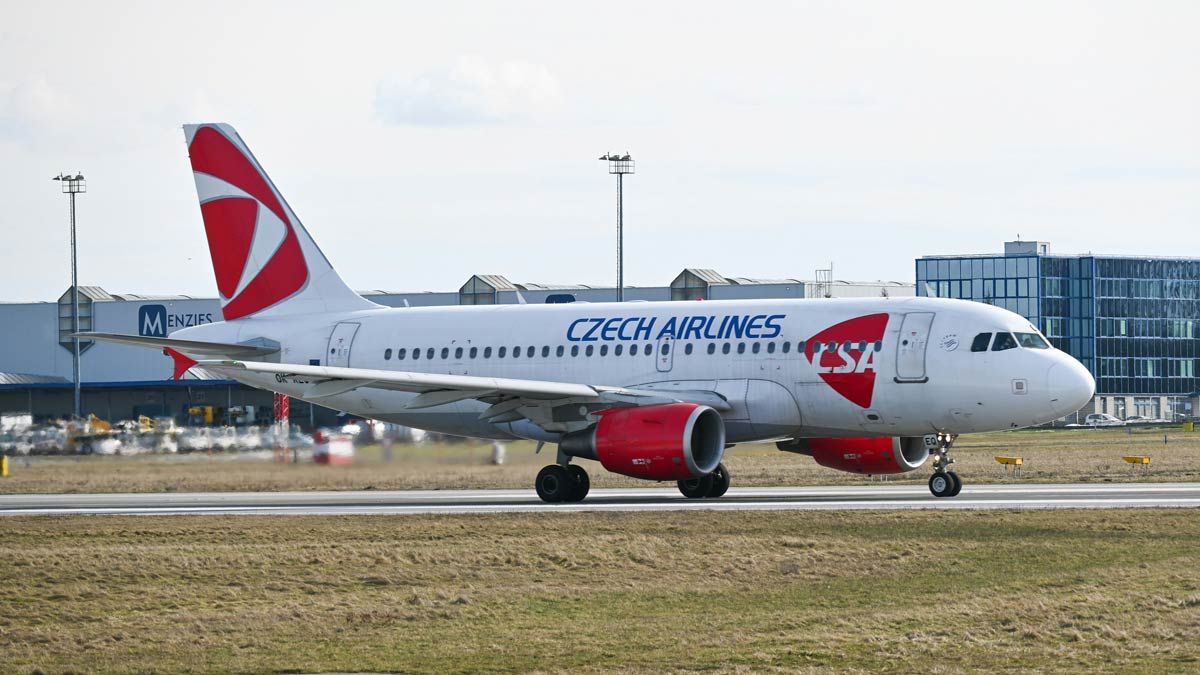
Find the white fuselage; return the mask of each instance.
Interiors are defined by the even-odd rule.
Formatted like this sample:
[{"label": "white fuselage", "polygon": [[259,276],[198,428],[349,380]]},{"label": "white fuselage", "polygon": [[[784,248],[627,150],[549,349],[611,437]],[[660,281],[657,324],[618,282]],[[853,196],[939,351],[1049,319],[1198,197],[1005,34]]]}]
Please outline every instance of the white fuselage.
[{"label": "white fuselage", "polygon": [[[981,333],[1037,333],[1027,320],[1011,312],[978,303],[931,298],[617,303],[375,309],[333,314],[299,314],[255,317],[185,329],[171,337],[219,342],[278,342],[281,363],[539,380],[684,392],[716,392],[730,404],[722,413],[730,442],[793,436],[917,436],[937,432],[956,434],[1009,429],[1047,422],[1078,410],[1091,396],[1094,383],[1082,365],[1061,350],[1018,347],[997,351],[971,351],[972,341]],[[405,409],[416,394],[365,387],[313,401],[318,404],[363,416],[453,434],[504,439],[516,437],[555,441],[559,434],[525,421],[490,423],[478,418],[488,405],[472,399],[417,410]],[[246,373],[236,377],[249,385],[303,398],[308,383],[277,375]]]}]

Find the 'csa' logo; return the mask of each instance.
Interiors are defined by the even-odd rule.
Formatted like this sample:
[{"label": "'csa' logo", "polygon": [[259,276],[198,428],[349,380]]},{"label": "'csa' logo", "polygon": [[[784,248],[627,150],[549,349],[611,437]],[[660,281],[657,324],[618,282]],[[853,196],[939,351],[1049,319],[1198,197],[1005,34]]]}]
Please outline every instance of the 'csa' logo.
[{"label": "'csa' logo", "polygon": [[882,340],[888,321],[888,314],[881,313],[854,318],[832,326],[815,335],[807,342],[805,355],[809,362],[817,366],[819,377],[839,394],[862,408],[870,408],[876,376],[874,343]]},{"label": "'csa' logo", "polygon": [[167,337],[167,313],[164,305],[143,305],[139,308],[138,321],[138,332],[140,336]]}]

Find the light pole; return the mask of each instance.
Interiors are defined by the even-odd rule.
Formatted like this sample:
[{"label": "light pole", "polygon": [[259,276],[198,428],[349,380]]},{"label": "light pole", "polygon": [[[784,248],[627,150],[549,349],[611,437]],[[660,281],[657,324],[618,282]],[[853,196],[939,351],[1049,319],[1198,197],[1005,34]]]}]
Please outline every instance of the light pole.
[{"label": "light pole", "polygon": [[608,162],[608,173],[617,175],[617,279],[616,298],[617,302],[623,302],[623,208],[622,181],[624,174],[634,174],[635,164],[628,152],[624,155],[606,154],[598,159]]},{"label": "light pole", "polygon": [[86,193],[86,182],[81,173],[77,173],[74,177],[61,173],[52,179],[61,182],[62,192],[69,195],[70,211],[71,288],[72,296],[72,342],[74,394],[73,403],[74,418],[81,419],[81,401],[80,348],[78,335],[79,327],[79,299],[77,279],[75,206],[75,198],[77,194]]}]

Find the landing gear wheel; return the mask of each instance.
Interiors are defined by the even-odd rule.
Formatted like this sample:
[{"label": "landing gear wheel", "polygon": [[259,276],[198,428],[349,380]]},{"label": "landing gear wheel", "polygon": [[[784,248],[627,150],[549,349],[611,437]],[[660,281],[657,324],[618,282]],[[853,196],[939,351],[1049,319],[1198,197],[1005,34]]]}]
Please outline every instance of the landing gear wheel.
[{"label": "landing gear wheel", "polygon": [[707,497],[713,488],[713,476],[710,474],[703,477],[677,481],[679,490],[685,497],[694,499]]},{"label": "landing gear wheel", "polygon": [[954,475],[939,471],[933,474],[929,481],[929,488],[933,496],[940,498],[952,496],[955,484],[951,476]]},{"label": "landing gear wheel", "polygon": [[723,463],[719,463],[715,470],[709,475],[712,479],[712,486],[706,496],[709,498],[718,498],[724,495],[730,486],[730,476],[727,469]]},{"label": "landing gear wheel", "polygon": [[590,479],[588,474],[584,468],[575,464],[571,464],[566,467],[568,475],[572,481],[572,489],[569,495],[564,501],[571,502],[581,502],[586,496],[590,488]]},{"label": "landing gear wheel", "polygon": [[956,497],[961,491],[963,486],[963,480],[954,472],[948,472],[948,475],[951,479],[953,483],[953,488],[948,497]]},{"label": "landing gear wheel", "polygon": [[576,482],[569,473],[567,469],[559,465],[555,464],[544,467],[538,474],[535,481],[535,487],[538,495],[544,502],[551,503],[566,501],[573,493]]}]

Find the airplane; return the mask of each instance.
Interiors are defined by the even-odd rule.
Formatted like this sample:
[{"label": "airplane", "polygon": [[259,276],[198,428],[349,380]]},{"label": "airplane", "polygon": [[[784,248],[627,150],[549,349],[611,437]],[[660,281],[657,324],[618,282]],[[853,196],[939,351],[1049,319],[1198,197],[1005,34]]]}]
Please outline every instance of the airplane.
[{"label": "airplane", "polygon": [[949,453],[958,435],[1021,428],[1049,422],[1080,410],[1094,395],[1095,380],[1080,362],[1052,346],[1025,317],[984,303],[929,297],[534,304],[416,308],[380,306],[358,295],[344,283],[236,131],[228,124],[195,124],[184,128],[224,321],[181,329],[164,338],[102,333],[80,334],[87,338],[157,348],[174,358],[175,379],[197,366],[248,385],[373,419],[456,435],[557,445],[556,461],[540,470],[533,484],[544,502],[579,502],[587,495],[591,480],[579,460],[592,460],[608,471],[650,481],[674,481],[686,498],[720,498],[731,484],[723,455],[734,444],[775,440],[780,450],[807,455],[824,467],[871,476],[915,471],[933,457],[929,489],[935,497],[953,497],[963,488]]}]

